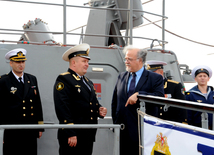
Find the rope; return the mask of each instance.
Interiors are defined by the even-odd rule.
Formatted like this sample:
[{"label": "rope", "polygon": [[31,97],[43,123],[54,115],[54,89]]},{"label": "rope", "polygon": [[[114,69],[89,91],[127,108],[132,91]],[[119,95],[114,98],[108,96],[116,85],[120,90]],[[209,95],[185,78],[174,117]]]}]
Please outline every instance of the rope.
[{"label": "rope", "polygon": [[140,135],[141,128],[140,125],[141,125],[140,121],[140,117],[139,113],[140,109],[137,110],[138,114],[138,133],[139,139],[138,137],[139,141],[139,155],[141,155],[141,148],[143,148],[143,146],[141,144],[141,136],[142,132]]},{"label": "rope", "polygon": [[[189,39],[176,34],[170,31],[165,29],[165,31],[171,34],[176,36],[185,40],[189,40],[188,41],[203,45],[211,47],[214,47],[214,45],[210,45],[210,44],[203,43]],[[158,27],[162,29],[162,27],[157,24],[153,23],[151,23]],[[145,19],[150,22],[152,22],[152,21],[145,17],[142,17]]]},{"label": "rope", "polygon": [[155,0],[151,0],[147,1],[141,4],[143,5],[148,3],[152,1],[153,1]]}]

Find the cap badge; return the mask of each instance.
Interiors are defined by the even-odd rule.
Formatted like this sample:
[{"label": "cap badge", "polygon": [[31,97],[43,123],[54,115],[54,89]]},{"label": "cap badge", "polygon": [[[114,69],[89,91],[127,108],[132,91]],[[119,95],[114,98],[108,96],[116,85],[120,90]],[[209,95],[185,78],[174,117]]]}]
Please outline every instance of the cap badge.
[{"label": "cap badge", "polygon": [[203,71],[203,68],[201,68],[201,71]]},{"label": "cap badge", "polygon": [[147,64],[147,70],[151,70],[149,69],[151,68],[149,64]]},{"label": "cap badge", "polygon": [[87,56],[89,53],[89,47],[86,52]]},{"label": "cap badge", "polygon": [[23,54],[20,50],[17,54],[19,57],[23,56]]}]

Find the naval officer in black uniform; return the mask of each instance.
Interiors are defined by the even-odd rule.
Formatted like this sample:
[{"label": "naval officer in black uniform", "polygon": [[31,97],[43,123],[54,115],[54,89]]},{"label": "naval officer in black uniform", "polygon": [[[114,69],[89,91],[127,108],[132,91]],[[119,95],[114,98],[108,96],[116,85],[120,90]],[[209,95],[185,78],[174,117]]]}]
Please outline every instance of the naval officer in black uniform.
[{"label": "naval officer in black uniform", "polygon": [[[12,71],[8,74],[6,74],[0,77],[0,125],[8,125],[31,124],[43,124],[43,116],[41,103],[39,91],[36,77],[27,73],[24,73],[26,57],[27,50],[23,49],[19,48],[20,49],[14,49],[5,54],[5,59],[10,60],[10,64]],[[4,155],[12,155],[16,154],[25,155],[37,155],[37,138],[41,138],[43,130],[37,129],[20,129],[12,130],[6,129],[4,133],[4,137],[3,152]]]},{"label": "naval officer in black uniform", "polygon": [[[174,121],[182,123],[186,123],[187,121],[187,111],[183,109],[174,107],[168,107],[161,105],[160,104],[159,114],[159,118],[167,120]],[[164,94],[166,98],[171,98],[185,100],[184,90],[182,84],[176,81],[165,78],[164,79]],[[147,64],[147,70],[157,73],[163,76],[164,78],[164,75],[163,66],[167,65],[167,63],[163,61],[153,60],[151,60],[146,62]]]},{"label": "naval officer in black uniform", "polygon": [[[54,87],[54,100],[56,113],[60,124],[98,124],[97,118],[105,116],[107,112],[106,108],[100,105],[97,99],[96,94],[92,81],[83,75],[86,74],[89,64],[90,57],[88,56],[90,48],[89,44],[81,44],[69,49],[62,55],[62,59],[69,62],[69,67],[68,71],[59,75],[56,80]],[[93,148],[93,142],[95,141],[96,129],[58,129],[58,139],[60,147],[59,152],[60,155],[91,155]]]}]

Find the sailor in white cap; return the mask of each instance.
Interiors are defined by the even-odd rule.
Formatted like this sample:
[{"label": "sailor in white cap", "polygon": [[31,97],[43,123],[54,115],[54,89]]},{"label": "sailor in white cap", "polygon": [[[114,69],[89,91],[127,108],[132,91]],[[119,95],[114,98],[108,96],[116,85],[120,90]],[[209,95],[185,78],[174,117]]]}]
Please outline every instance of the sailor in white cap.
[{"label": "sailor in white cap", "polygon": [[[196,66],[192,71],[192,76],[195,80],[197,83],[197,85],[192,88],[188,91],[186,93],[186,100],[191,101],[193,101],[201,103],[206,103],[212,105],[213,105],[214,101],[213,96],[214,96],[213,87],[209,86],[208,85],[209,80],[212,76],[212,71],[208,66],[202,65],[198,65],[200,66]],[[188,123],[195,126],[202,127],[201,124],[201,112],[194,111],[188,110]],[[208,114],[208,125],[209,129],[212,129],[213,115],[209,113]]]},{"label": "sailor in white cap", "polygon": [[[157,60],[150,60],[146,62],[147,66],[147,70],[157,73],[163,76],[164,80],[164,89],[165,97],[167,98],[171,98],[185,100],[185,98],[182,84],[176,81],[171,80],[164,77],[164,66],[168,65],[167,64],[166,62]],[[162,106],[161,104],[159,111],[159,118],[169,120],[184,123],[188,122],[187,121],[187,111],[179,108],[171,107],[167,108],[166,106]]]},{"label": "sailor in white cap", "polygon": [[[24,72],[27,51],[22,48],[17,48],[19,49],[14,49],[5,54],[5,59],[10,60],[10,65],[12,69],[9,74],[6,74],[0,77],[0,95],[1,101],[0,110],[1,118],[0,123],[3,124],[17,124],[15,125],[22,124],[43,124],[43,118],[41,102],[37,81],[36,77],[30,74]],[[19,154],[26,155],[30,154],[35,155],[37,154],[37,138],[40,138],[42,135],[43,129],[38,129],[34,130],[28,129],[8,130],[6,129],[4,133],[4,141],[3,150],[4,154]],[[14,143],[14,139],[19,142]]]},{"label": "sailor in white cap", "polygon": [[[107,114],[107,109],[101,106],[98,101],[96,95],[96,91],[91,80],[88,79],[85,75],[89,66],[88,62],[90,59],[89,55],[90,47],[88,44],[80,44],[69,49],[62,55],[62,59],[69,62],[69,67],[68,71],[59,75],[56,80],[54,87],[54,100],[56,113],[60,124],[97,124],[98,117],[102,118]],[[73,155],[92,154],[93,146],[93,142],[95,141],[96,129],[68,129],[64,130],[59,128],[58,133],[58,139],[60,147],[59,151],[61,155]]]},{"label": "sailor in white cap", "polygon": [[206,73],[210,79],[212,76],[212,71],[208,66],[202,65],[198,65],[200,66],[196,66],[192,71],[192,74],[191,74],[194,80],[196,76],[200,73]]}]

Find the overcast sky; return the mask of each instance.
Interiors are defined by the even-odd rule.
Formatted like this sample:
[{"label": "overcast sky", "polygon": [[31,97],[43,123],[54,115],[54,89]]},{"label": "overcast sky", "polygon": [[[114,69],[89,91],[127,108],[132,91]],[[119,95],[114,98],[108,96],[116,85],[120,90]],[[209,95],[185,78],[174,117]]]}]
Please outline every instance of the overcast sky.
[{"label": "overcast sky", "polygon": [[[185,38],[210,45],[214,45],[213,39],[214,37],[214,22],[212,21],[214,13],[214,0],[208,0],[204,1],[198,0],[165,0],[165,15],[168,17],[165,28],[170,31]],[[0,11],[1,17],[0,28],[13,29],[17,29],[22,30],[22,26],[30,20],[34,20],[35,18],[39,18],[48,23],[50,31],[56,31],[58,32],[63,31],[63,27],[62,23],[63,19],[62,8],[61,6],[34,5],[25,3],[21,3],[4,1],[0,1]],[[166,32],[165,35],[165,40],[169,42],[165,47],[165,49],[175,51],[180,64],[188,64],[192,68],[200,64],[207,65],[214,71],[214,66],[213,62],[214,56],[214,52],[213,47],[202,45],[185,40]],[[69,7],[67,10],[67,30],[71,30],[77,27],[87,24],[88,10],[80,9]],[[162,39],[162,30],[154,25],[142,27],[140,31],[134,30],[133,35],[150,38]],[[162,0],[154,0],[153,2],[143,5],[143,11],[152,12],[158,14],[162,14]],[[143,48],[150,46],[151,41],[142,40],[133,41],[133,45]],[[67,4],[72,5],[78,5],[82,6],[89,1],[85,0],[67,0]],[[20,35],[13,36],[9,35],[5,36],[0,34],[0,40],[19,40]],[[68,44],[78,44],[80,39],[73,36],[68,36]],[[30,0],[33,1],[38,1],[48,3],[63,3],[63,0]],[[146,14],[143,15],[152,21],[161,19],[156,17]],[[54,36],[57,42],[62,42],[62,37],[58,35],[59,36]],[[214,80],[210,80],[209,84],[214,86]],[[80,33],[80,30],[77,30],[73,33]],[[161,26],[161,22],[156,24]],[[143,23],[147,23],[145,19]],[[188,90],[190,86],[186,86]]]}]

